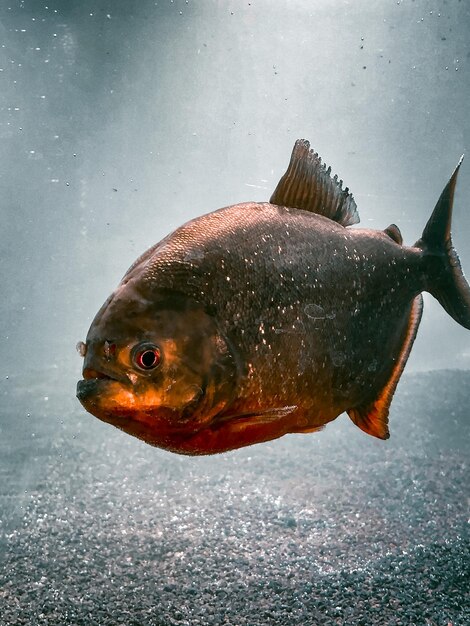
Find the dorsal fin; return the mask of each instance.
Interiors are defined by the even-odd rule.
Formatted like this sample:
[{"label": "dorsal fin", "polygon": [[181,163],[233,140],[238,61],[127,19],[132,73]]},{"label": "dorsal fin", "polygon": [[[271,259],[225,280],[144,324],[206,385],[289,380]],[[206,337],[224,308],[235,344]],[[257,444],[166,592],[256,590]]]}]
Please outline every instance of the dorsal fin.
[{"label": "dorsal fin", "polygon": [[329,218],[345,226],[351,225],[359,222],[359,217],[354,199],[348,188],[342,189],[342,180],[338,181],[337,175],[331,178],[331,168],[322,163],[317,153],[310,149],[310,144],[307,140],[301,139],[296,141],[287,170],[279,182],[270,199],[270,203],[286,207],[303,209]]}]

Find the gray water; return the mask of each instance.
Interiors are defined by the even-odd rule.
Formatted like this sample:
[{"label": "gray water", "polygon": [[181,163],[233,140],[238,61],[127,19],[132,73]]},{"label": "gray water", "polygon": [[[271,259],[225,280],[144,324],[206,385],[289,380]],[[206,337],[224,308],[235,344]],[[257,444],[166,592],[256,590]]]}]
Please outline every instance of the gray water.
[{"label": "gray water", "polygon": [[[275,1],[234,2],[190,1],[132,3],[116,1],[6,2],[0,7],[0,138],[0,191],[2,218],[2,375],[34,363],[78,366],[73,347],[83,337],[94,314],[137,255],[186,220],[219,207],[245,200],[267,200],[286,166],[295,138],[305,137],[355,194],[363,226],[379,229],[395,221],[410,245],[418,238],[443,187],[462,153],[468,151],[470,133],[469,4],[456,1]],[[448,318],[429,296],[409,368],[470,367],[470,334]],[[454,241],[464,268],[470,268],[470,215],[468,208],[470,165],[464,162],[458,183],[454,221]]]},{"label": "gray water", "polygon": [[[417,239],[459,157],[470,147],[470,3],[456,0],[273,0],[233,1],[13,0],[0,5],[0,205],[1,313],[0,371],[2,459],[0,548],[8,564],[0,592],[0,611],[27,602],[11,623],[92,623],[101,601],[96,599],[74,617],[64,599],[86,579],[86,591],[98,587],[99,550],[109,557],[108,565],[128,557],[121,552],[108,553],[104,536],[99,534],[89,557],[96,567],[80,575],[64,560],[59,592],[42,580],[40,561],[59,548],[53,533],[77,546],[89,522],[111,514],[107,533],[125,524],[111,509],[124,507],[130,527],[141,524],[139,558],[145,559],[145,536],[156,551],[150,559],[154,572],[174,572],[175,584],[190,585],[181,560],[172,569],[152,521],[157,518],[181,554],[200,532],[209,532],[211,510],[216,530],[235,519],[232,545],[215,530],[205,552],[187,551],[190,566],[201,569],[215,618],[199,618],[146,571],[147,583],[154,591],[150,623],[242,623],[244,597],[253,615],[276,597],[298,611],[298,618],[281,623],[316,623],[379,623],[371,611],[361,616],[305,599],[306,589],[326,599],[331,589],[314,584],[322,560],[312,546],[324,542],[336,555],[328,572],[338,576],[388,556],[401,562],[405,550],[446,550],[444,527],[452,526],[448,559],[439,561],[449,582],[435,612],[423,618],[417,594],[404,606],[417,611],[401,623],[466,623],[468,603],[451,563],[469,544],[463,532],[468,479],[462,447],[457,449],[457,490],[443,468],[460,438],[441,431],[438,420],[428,422],[444,448],[427,448],[420,439],[428,426],[412,387],[420,388],[420,401],[432,396],[446,420],[453,413],[462,434],[470,394],[467,373],[441,373],[445,369],[470,370],[470,333],[459,326],[427,295],[423,319],[407,368],[409,399],[401,401],[395,432],[414,416],[423,427],[414,431],[419,451],[405,446],[406,467],[432,466],[431,475],[416,483],[426,493],[416,524],[435,531],[405,541],[401,529],[387,546],[363,533],[352,543],[343,534],[349,518],[339,514],[338,533],[327,532],[337,512],[325,495],[340,500],[353,516],[363,507],[377,511],[383,495],[400,520],[414,506],[405,503],[401,513],[394,454],[386,452],[392,475],[378,462],[386,444],[335,426],[332,433],[290,438],[207,460],[179,459],[135,441],[86,415],[74,397],[81,364],[74,345],[83,338],[95,313],[137,255],[191,217],[243,200],[267,201],[285,168],[295,139],[305,136],[356,197],[362,226],[380,229],[395,221],[409,245]],[[470,273],[470,154],[460,172],[454,207],[453,238],[464,268]],[[237,577],[247,577],[220,622],[220,607],[228,604],[209,575],[211,568],[224,567],[213,555],[238,558],[231,548],[244,534],[242,519],[250,520]],[[344,492],[345,436],[360,470],[368,471],[367,460],[380,465],[381,495],[356,480],[350,505]],[[48,515],[58,521],[60,507],[69,507],[75,488],[88,509],[57,528],[43,521],[44,533],[29,535],[28,527]],[[262,544],[255,523],[261,509],[277,516],[273,498],[281,498],[288,521],[268,530]],[[267,540],[291,546],[279,558],[292,572],[297,585],[276,594],[281,579]],[[296,486],[310,466],[310,445],[332,471],[320,471],[314,493]],[[130,570],[120,566],[109,580],[108,597],[117,598],[119,588],[132,589]],[[95,623],[132,623],[122,607],[95,618]],[[157,468],[165,474],[152,499],[145,477]],[[198,518],[194,500],[206,486],[211,492]],[[187,539],[180,519],[186,509],[194,515]],[[250,549],[257,555],[256,580],[248,578]],[[145,619],[144,602],[132,604],[136,624]],[[415,576],[401,577],[399,566],[391,580],[402,588]],[[279,486],[256,495],[271,473]],[[433,507],[434,494],[451,494],[444,507]],[[108,500],[86,499],[84,493],[105,493],[108,479]],[[256,624],[276,624],[277,617],[261,613]],[[142,490],[136,504],[122,481]],[[349,580],[353,601],[357,601],[358,578]],[[191,487],[176,495],[189,471]],[[231,508],[221,504],[230,488]],[[33,569],[20,567],[21,559],[30,559]],[[257,471],[246,472],[252,457]],[[216,478],[228,471],[229,482]]]}]

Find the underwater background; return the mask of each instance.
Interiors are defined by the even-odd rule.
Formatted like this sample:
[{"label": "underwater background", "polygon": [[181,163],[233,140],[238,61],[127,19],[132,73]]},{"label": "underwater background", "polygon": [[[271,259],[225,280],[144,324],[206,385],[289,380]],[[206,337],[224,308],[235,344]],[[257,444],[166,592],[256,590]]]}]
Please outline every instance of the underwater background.
[{"label": "underwater background", "polygon": [[[427,293],[421,326],[390,414],[391,439],[386,443],[365,436],[344,415],[319,434],[299,435],[210,458],[184,458],[150,447],[87,415],[74,396],[82,365],[74,345],[84,338],[93,316],[138,255],[187,220],[230,203],[268,200],[286,166],[295,139],[305,137],[352,191],[364,226],[381,230],[394,221],[409,245],[416,241],[461,154],[470,152],[470,3],[457,0],[269,0],[235,1],[11,0],[0,5],[0,234],[1,286],[0,395],[0,613],[5,624],[419,624],[470,624],[468,556],[470,333],[455,323]],[[470,154],[460,170],[454,205],[453,240],[465,271],[470,272]]]}]

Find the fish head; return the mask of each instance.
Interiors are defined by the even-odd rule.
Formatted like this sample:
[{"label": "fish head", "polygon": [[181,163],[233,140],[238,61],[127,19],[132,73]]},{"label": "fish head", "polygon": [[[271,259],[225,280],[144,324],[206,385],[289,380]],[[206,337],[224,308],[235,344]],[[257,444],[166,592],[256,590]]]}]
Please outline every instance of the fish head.
[{"label": "fish head", "polygon": [[95,416],[155,446],[177,451],[184,440],[210,425],[212,421],[228,404],[233,396],[237,376],[235,362],[227,342],[220,331],[215,317],[208,313],[202,304],[178,292],[167,290],[146,289],[137,281],[131,280],[120,285],[100,309],[90,327],[85,343],[79,344],[79,351],[84,356],[83,375],[77,386],[77,396],[86,410]]}]

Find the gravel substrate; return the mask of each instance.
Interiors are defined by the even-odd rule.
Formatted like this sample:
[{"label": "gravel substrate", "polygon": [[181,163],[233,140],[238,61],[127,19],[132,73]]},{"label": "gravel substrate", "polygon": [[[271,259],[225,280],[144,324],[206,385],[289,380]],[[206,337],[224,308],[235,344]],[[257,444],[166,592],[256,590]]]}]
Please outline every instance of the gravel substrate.
[{"label": "gravel substrate", "polygon": [[321,433],[294,436],[218,456],[198,458],[181,457],[152,448],[85,414],[74,397],[74,378],[53,370],[31,377],[12,377],[1,382],[2,410],[0,424],[0,623],[38,625],[233,625],[412,625],[465,626],[470,624],[468,506],[469,486],[470,372],[450,371],[405,375],[398,389],[391,412],[391,439],[384,443],[367,436],[343,416]]}]

